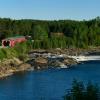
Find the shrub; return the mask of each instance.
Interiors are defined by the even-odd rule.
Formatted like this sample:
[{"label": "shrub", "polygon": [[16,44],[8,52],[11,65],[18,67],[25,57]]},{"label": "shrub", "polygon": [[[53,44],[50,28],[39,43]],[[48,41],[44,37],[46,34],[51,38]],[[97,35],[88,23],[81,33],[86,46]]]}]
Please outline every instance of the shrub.
[{"label": "shrub", "polygon": [[30,46],[29,47],[27,42],[23,42],[25,43],[16,44],[16,46],[12,48],[4,48],[0,49],[0,60],[3,60],[5,58],[11,58],[16,57],[20,58],[24,60],[25,57],[26,59],[26,56],[30,49],[31,49]]}]

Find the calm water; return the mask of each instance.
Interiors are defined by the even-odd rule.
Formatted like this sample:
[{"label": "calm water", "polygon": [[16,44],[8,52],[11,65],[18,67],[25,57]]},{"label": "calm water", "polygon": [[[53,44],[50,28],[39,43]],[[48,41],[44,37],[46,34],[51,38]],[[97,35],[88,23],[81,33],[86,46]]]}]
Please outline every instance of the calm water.
[{"label": "calm water", "polygon": [[76,65],[78,66],[73,66],[72,68],[68,69],[52,69],[41,71],[34,72],[18,73],[12,76],[0,80],[0,100],[62,100],[62,96],[65,94],[66,90],[66,89],[70,88],[71,84],[73,79],[76,79],[84,81],[86,83],[90,80],[92,80],[92,82],[100,84],[100,62],[87,62],[87,63]]}]

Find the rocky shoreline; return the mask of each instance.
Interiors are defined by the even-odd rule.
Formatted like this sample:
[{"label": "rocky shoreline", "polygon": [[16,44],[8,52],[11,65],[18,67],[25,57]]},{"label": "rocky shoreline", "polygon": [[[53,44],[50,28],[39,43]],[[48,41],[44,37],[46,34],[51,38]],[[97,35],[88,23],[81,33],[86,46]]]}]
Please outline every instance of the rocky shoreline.
[{"label": "rocky shoreline", "polygon": [[28,56],[28,60],[24,61],[21,61],[20,59],[13,57],[15,58],[9,59],[5,59],[1,61],[0,62],[0,78],[1,78],[12,75],[13,74],[16,72],[22,71],[37,70],[47,69],[51,67],[56,68],[68,68],[72,65],[78,64],[80,62],[78,62],[74,59],[73,58],[69,58],[68,55],[72,55],[87,54],[92,53],[99,52],[99,49],[86,50],[82,49],[81,50],[77,49],[65,49],[63,50],[59,49],[56,49],[52,50],[33,50],[30,52],[29,52]]},{"label": "rocky shoreline", "polygon": [[[18,58],[9,59],[3,60],[5,61],[0,62],[0,78],[3,78],[11,75],[17,72],[20,72],[34,70],[39,70],[48,69],[49,67],[58,68],[68,68],[67,64],[68,65],[70,65],[72,63],[72,60],[71,59],[67,60],[62,61],[64,62],[57,60],[59,59],[53,60],[55,61],[50,61],[50,62],[45,58],[41,57],[37,57],[37,58],[26,61],[28,62],[23,62],[18,59]],[[62,63],[66,63],[67,65],[66,66]],[[72,64],[76,64],[76,62],[73,62],[74,63]]]},{"label": "rocky shoreline", "polygon": [[23,71],[33,70],[31,65],[22,61],[21,62],[18,58],[15,58],[11,59],[6,59],[0,62],[0,78],[1,78],[12,75],[13,74],[16,72]]},{"label": "rocky shoreline", "polygon": [[30,60],[27,62],[32,65],[30,66],[33,66],[35,70],[44,69],[52,67],[55,68],[67,68],[71,66],[69,65],[74,65],[78,63],[75,59],[71,58],[69,58],[67,54],[59,52],[58,50],[58,52],[54,51],[53,52],[49,50],[50,51],[46,50],[35,50],[29,53],[29,55]]},{"label": "rocky shoreline", "polygon": [[22,61],[18,58],[15,58],[15,57],[11,59],[5,59],[1,61],[0,62],[0,78],[6,77],[11,75],[17,72],[22,71],[37,70],[47,69],[51,67],[56,68],[67,68],[71,65],[76,64],[78,63],[73,59],[67,57],[63,57],[59,54],[53,53],[54,52],[49,52],[46,50],[37,50],[30,52],[28,55],[28,60],[24,61]]}]

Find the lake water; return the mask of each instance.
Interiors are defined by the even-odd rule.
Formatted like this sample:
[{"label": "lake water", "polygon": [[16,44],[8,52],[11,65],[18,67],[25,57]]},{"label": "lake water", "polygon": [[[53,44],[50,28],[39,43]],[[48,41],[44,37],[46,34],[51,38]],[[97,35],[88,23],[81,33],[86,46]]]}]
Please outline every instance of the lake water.
[{"label": "lake water", "polygon": [[86,83],[91,80],[93,83],[97,83],[100,84],[100,62],[98,61],[95,61],[91,62],[86,62],[82,64],[76,65],[71,68],[67,69],[51,69],[39,71],[34,71],[22,73],[17,73],[12,76],[8,77],[4,79],[0,79],[0,100],[63,100],[62,97],[66,92],[66,90],[70,88],[72,83],[73,79],[76,79],[82,81]]}]

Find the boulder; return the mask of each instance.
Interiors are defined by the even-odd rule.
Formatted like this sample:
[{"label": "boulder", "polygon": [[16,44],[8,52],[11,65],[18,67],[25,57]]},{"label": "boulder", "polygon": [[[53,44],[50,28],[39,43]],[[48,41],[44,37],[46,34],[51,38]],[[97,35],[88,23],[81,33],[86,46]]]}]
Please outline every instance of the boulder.
[{"label": "boulder", "polygon": [[37,70],[44,69],[48,68],[48,59],[47,59],[43,57],[38,57],[34,59],[33,62],[35,64],[31,64],[35,67],[33,68]]},{"label": "boulder", "polygon": [[63,63],[66,65],[70,65],[77,64],[77,60],[76,62],[75,60],[71,58],[68,58],[64,59]]},{"label": "boulder", "polygon": [[47,59],[42,57],[39,57],[34,60],[35,64],[40,65],[47,65],[48,64],[48,60]]}]

